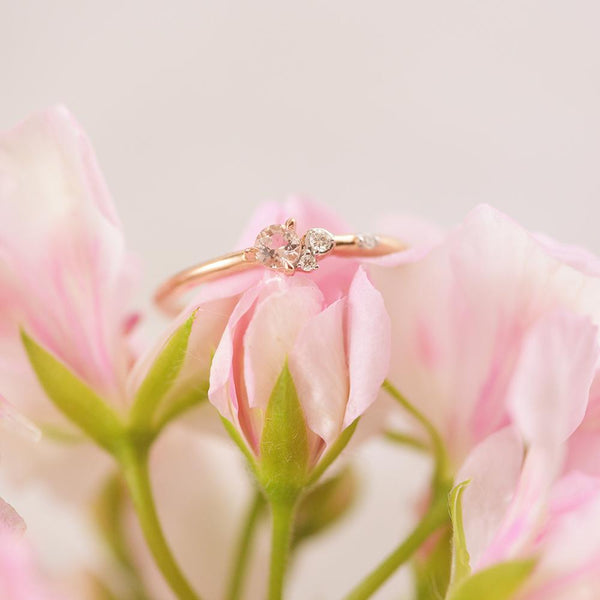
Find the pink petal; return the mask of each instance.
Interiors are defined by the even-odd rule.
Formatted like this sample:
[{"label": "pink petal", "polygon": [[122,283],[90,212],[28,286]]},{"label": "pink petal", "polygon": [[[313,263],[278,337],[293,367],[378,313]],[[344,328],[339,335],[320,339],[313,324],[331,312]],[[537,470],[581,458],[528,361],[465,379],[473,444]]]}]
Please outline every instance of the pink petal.
[{"label": "pink petal", "polygon": [[373,286],[363,268],[359,268],[351,284],[348,297],[347,333],[348,337],[348,364],[350,383],[350,392],[343,427],[347,427],[373,403],[388,372],[390,360],[390,320],[381,295]]},{"label": "pink petal", "polygon": [[595,374],[600,352],[597,339],[598,329],[586,318],[563,312],[543,316],[531,329],[524,341],[507,397],[507,403],[514,418],[528,442],[554,446],[566,440],[577,427],[585,414],[591,385]]},{"label": "pink petal", "polygon": [[0,537],[8,533],[13,534],[21,534],[25,531],[26,526],[23,520],[13,508],[0,497]]},{"label": "pink petal", "polygon": [[244,337],[244,375],[250,408],[266,409],[271,393],[299,333],[309,320],[320,312],[323,305],[323,298],[318,288],[314,285],[304,285],[278,278],[270,281],[269,290],[259,302],[255,310]]},{"label": "pink petal", "polygon": [[210,373],[209,400],[217,409],[223,417],[233,422],[237,421],[239,401],[234,382],[234,352],[242,352],[239,343],[236,347],[238,328],[243,329],[244,322],[248,320],[259,293],[259,287],[253,287],[246,291],[241,297],[232,312],[213,356]]},{"label": "pink petal", "polygon": [[546,313],[563,309],[590,316],[597,325],[600,321],[600,280],[580,272],[552,255],[525,230],[499,212],[484,206],[473,211],[461,226],[449,234],[444,242],[426,252],[405,259],[402,264],[392,268],[373,266],[369,268],[374,283],[384,297],[392,322],[392,357],[390,379],[411,402],[418,405],[442,432],[452,455],[459,463],[473,444],[509,422],[504,398],[519,354],[521,342],[529,327]]},{"label": "pink petal", "polygon": [[115,399],[121,396],[129,355],[121,327],[127,313],[126,304],[132,279],[132,261],[126,253],[121,227],[89,142],[70,114],[61,106],[30,118],[18,127],[0,137],[0,286],[4,290],[0,302],[0,334],[12,335],[10,343],[20,348],[16,325],[20,324],[101,392]]},{"label": "pink petal", "polygon": [[516,431],[510,426],[491,435],[475,447],[466,460],[455,479],[456,484],[467,480],[471,480],[463,495],[463,517],[465,534],[472,567],[477,569],[485,551],[492,541],[504,519],[519,480],[523,456],[523,445]]},{"label": "pink petal", "polygon": [[308,427],[328,444],[335,440],[341,431],[349,392],[349,384],[346,360],[344,330],[345,301],[341,299],[310,319],[300,332],[289,357],[289,365],[306,418]]}]

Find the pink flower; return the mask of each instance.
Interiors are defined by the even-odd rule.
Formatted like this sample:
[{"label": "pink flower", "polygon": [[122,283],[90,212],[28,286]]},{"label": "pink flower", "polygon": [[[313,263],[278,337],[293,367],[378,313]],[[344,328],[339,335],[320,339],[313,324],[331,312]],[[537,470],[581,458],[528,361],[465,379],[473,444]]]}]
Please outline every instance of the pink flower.
[{"label": "pink flower", "polygon": [[540,319],[561,310],[588,317],[593,323],[600,324],[600,279],[594,275],[594,260],[583,252],[538,239],[497,211],[484,206],[473,211],[461,226],[449,233],[444,241],[423,252],[397,255],[395,267],[373,266],[370,271],[375,285],[382,292],[392,323],[392,357],[389,378],[394,385],[436,425],[446,443],[456,468],[473,446],[510,422],[510,390],[514,383],[518,361],[530,336],[534,335]]},{"label": "pink flower", "polygon": [[[287,361],[296,388],[306,424],[311,452],[310,462],[313,466],[325,448],[372,404],[387,372],[389,356],[389,324],[381,296],[370,282],[364,270],[352,262],[340,263],[340,272],[336,271],[335,258],[323,262],[323,271],[317,279],[302,275],[287,279],[280,276],[265,276],[243,294],[232,313],[222,338],[215,353],[211,370],[209,398],[224,418],[234,424],[253,453],[258,455],[266,408],[277,380]],[[313,225],[299,220],[299,229]]]},{"label": "pink flower", "polygon": [[571,598],[575,590],[582,594],[586,589],[591,599],[600,587],[600,528],[600,478],[582,474],[565,463],[569,441],[580,425],[585,414],[592,383],[597,374],[600,351],[597,328],[587,318],[568,313],[556,313],[541,317],[525,336],[507,393],[507,404],[512,424],[492,434],[475,447],[458,473],[456,481],[470,480],[463,499],[464,529],[472,567],[475,571],[504,561],[522,558],[537,558],[539,562],[524,589],[523,599]]},{"label": "pink flower", "polygon": [[[0,137],[0,332],[0,346],[2,350],[2,388],[5,394],[19,396],[19,402],[34,403],[35,393],[22,393],[24,364],[18,329],[21,325],[37,340],[51,351],[104,397],[117,405],[123,401],[124,381],[131,358],[126,335],[130,313],[127,305],[135,274],[132,259],[126,248],[121,225],[89,142],[71,115],[61,106],[32,117]],[[18,384],[13,384],[12,372],[17,376]]]}]

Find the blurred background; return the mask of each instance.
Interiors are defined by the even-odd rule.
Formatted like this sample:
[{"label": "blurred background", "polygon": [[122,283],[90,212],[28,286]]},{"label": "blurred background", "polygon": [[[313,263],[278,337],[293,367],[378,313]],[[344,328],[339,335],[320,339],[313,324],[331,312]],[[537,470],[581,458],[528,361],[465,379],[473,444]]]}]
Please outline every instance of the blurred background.
[{"label": "blurred background", "polygon": [[[332,206],[362,230],[368,230],[378,218],[393,213],[412,213],[448,226],[460,220],[469,209],[482,201],[497,206],[529,227],[600,252],[600,5],[596,0],[390,1],[221,1],[123,2],[0,0],[0,125],[3,129],[46,105],[63,101],[74,113],[92,138],[132,246],[145,265],[141,299],[163,278],[183,266],[228,250],[257,204],[300,192]],[[314,551],[301,553],[292,575],[292,599],[330,599],[390,547],[410,522],[410,487],[402,485],[414,470],[414,456],[397,466],[397,455],[374,444],[358,457],[372,488],[351,531],[336,531]],[[398,598],[398,586],[383,590],[379,598]]]}]

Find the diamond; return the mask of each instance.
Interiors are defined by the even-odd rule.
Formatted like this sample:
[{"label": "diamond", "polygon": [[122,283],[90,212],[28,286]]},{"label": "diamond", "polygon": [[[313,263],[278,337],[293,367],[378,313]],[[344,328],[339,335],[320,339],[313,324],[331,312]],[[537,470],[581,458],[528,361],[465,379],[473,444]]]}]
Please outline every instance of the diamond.
[{"label": "diamond", "polygon": [[305,244],[313,254],[324,254],[332,250],[335,244],[333,236],[329,231],[321,228],[314,228],[308,230],[305,236]]},{"label": "diamond", "polygon": [[305,272],[309,272],[318,269],[318,264],[316,258],[310,251],[306,250],[299,260],[297,264],[298,268]]},{"label": "diamond", "polygon": [[378,240],[376,235],[366,233],[368,234],[361,234],[357,235],[357,243],[360,248],[369,249],[374,249],[378,244]]},{"label": "diamond", "polygon": [[281,225],[271,225],[262,230],[258,235],[255,242],[256,256],[256,260],[261,263],[266,267],[276,270],[286,272],[293,271],[298,261],[301,251],[301,239],[294,229],[285,227]]}]

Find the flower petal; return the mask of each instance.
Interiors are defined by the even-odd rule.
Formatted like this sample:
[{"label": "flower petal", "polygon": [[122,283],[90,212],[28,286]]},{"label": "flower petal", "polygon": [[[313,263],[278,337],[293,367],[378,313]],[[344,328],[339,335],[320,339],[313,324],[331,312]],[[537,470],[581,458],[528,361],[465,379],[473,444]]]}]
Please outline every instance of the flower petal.
[{"label": "flower petal", "polygon": [[348,364],[350,383],[350,392],[343,427],[347,427],[373,403],[388,372],[390,360],[390,347],[391,343],[390,320],[381,295],[372,284],[363,268],[359,268],[354,277],[348,295],[347,340],[348,348]]},{"label": "flower petal", "polygon": [[524,341],[507,396],[507,403],[512,415],[528,442],[554,446],[566,440],[578,426],[586,411],[591,385],[595,375],[600,352],[597,327],[591,324],[590,319],[563,312],[543,316],[531,329]]},{"label": "flower petal", "polygon": [[473,569],[477,569],[483,553],[492,541],[505,516],[506,511],[515,492],[520,475],[523,456],[523,444],[514,428],[507,427],[491,435],[475,447],[466,460],[455,479],[456,484],[467,480],[471,480],[463,495],[463,519],[465,535]]},{"label": "flower petal", "polygon": [[349,385],[346,361],[344,330],[345,301],[340,299],[312,318],[300,332],[289,357],[289,365],[299,398],[304,411],[308,427],[328,444],[335,440],[341,431],[349,392]]},{"label": "flower petal", "polygon": [[286,360],[296,341],[298,334],[311,318],[320,312],[323,304],[323,298],[318,288],[314,285],[303,285],[277,278],[272,280],[268,285],[269,290],[263,296],[257,305],[244,337],[244,371],[249,407],[254,408],[266,409],[272,391]]},{"label": "flower petal", "polygon": [[121,395],[129,356],[122,330],[132,274],[132,261],[126,253],[121,227],[89,142],[75,121],[64,108],[58,107],[30,118],[18,127],[0,137],[0,286],[3,290],[0,306],[0,330],[4,336],[4,343],[14,345],[19,323],[99,391],[114,398]]}]

